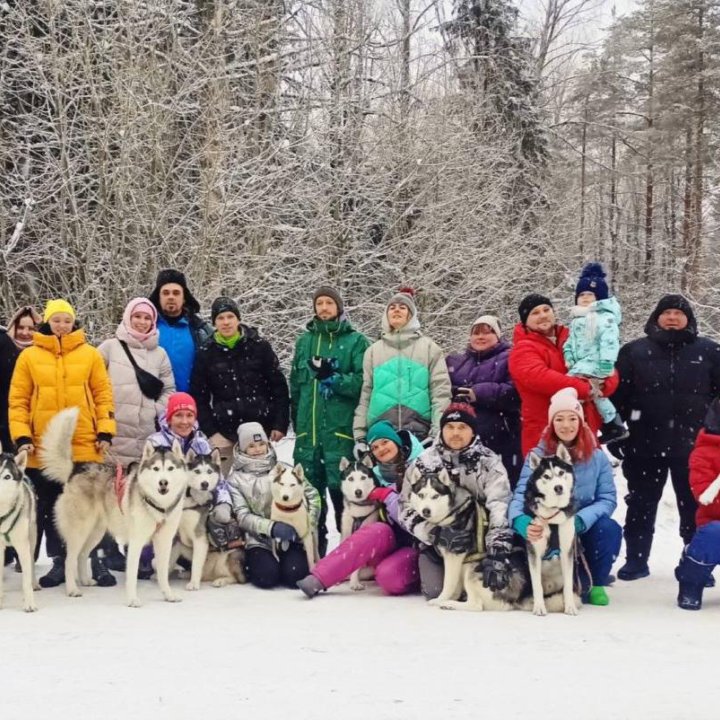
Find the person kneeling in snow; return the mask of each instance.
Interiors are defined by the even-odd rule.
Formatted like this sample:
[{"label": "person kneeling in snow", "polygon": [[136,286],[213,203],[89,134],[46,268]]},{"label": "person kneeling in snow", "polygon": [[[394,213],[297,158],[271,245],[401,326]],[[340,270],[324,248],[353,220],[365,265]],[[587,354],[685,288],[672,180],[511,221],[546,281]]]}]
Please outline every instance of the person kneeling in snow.
[{"label": "person kneeling in snow", "polygon": [[416,591],[419,587],[418,550],[414,548],[412,536],[400,526],[398,516],[398,489],[401,485],[406,468],[422,451],[422,446],[415,436],[404,430],[397,432],[389,421],[380,421],[370,426],[366,438],[375,464],[373,471],[379,484],[368,496],[371,501],[383,502],[387,522],[378,522],[360,528],[342,542],[338,547],[317,563],[311,574],[296,584],[310,598],[332,586],[342,582],[358,569],[369,565],[374,567],[375,581],[387,595],[401,595]]},{"label": "person kneeling in snow", "polygon": [[[293,589],[299,580],[307,575],[309,570],[305,550],[294,528],[285,522],[270,520],[272,504],[271,473],[277,462],[276,453],[270,445],[264,427],[256,422],[242,423],[238,429],[238,443],[234,452],[234,462],[228,479],[228,483],[232,504],[231,514],[246,535],[245,570],[249,581],[258,588],[268,589],[281,585]],[[305,496],[308,501],[311,527],[317,526],[321,505],[318,491],[308,481],[305,485]],[[273,549],[273,541],[288,542],[287,550],[277,548],[277,555]],[[218,513],[213,513],[214,520],[218,520]]]},{"label": "person kneeling in snow", "polygon": [[689,478],[691,491],[698,502],[696,517],[697,529],[691,541],[685,548],[675,574],[679,584],[678,607],[688,610],[701,610],[703,589],[714,585],[712,570],[720,561],[720,400],[716,399],[710,407],[689,459]]}]

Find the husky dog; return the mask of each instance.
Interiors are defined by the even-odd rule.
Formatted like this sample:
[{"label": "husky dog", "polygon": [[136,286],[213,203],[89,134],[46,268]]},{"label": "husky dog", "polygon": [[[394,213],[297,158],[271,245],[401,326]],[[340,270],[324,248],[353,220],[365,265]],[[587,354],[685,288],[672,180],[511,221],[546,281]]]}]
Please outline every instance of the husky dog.
[{"label": "husky dog", "polygon": [[[452,480],[445,468],[435,471],[426,470],[415,465],[410,472],[410,505],[421,518],[439,528],[449,527],[477,532],[478,507],[471,494]],[[512,605],[494,594],[490,589],[484,587],[475,570],[476,563],[469,561],[467,552],[456,552],[436,544],[435,548],[443,559],[444,569],[443,587],[440,595],[428,603],[445,609],[510,610]],[[456,602],[464,589],[467,594],[467,602]]]},{"label": "husky dog", "polygon": [[232,584],[243,584],[247,582],[244,567],[245,554],[243,548],[235,548],[225,551],[221,551],[210,547],[204,566],[202,574],[202,581],[211,583],[213,587],[222,587]]},{"label": "husky dog", "polygon": [[573,587],[573,576],[575,556],[574,544],[575,536],[573,492],[574,480],[572,461],[569,451],[561,443],[556,455],[542,458],[531,452],[528,461],[532,472],[526,488],[524,512],[535,518],[534,522],[543,525],[543,537],[539,542],[527,542],[529,568],[533,594],[533,614],[546,615],[545,595],[549,594],[548,579],[542,575],[548,563],[542,563],[547,551],[551,534],[551,526],[555,526],[557,530],[562,576],[562,592],[564,612],[570,616],[578,613]]},{"label": "husky dog", "polygon": [[71,443],[80,409],[73,407],[60,412],[50,421],[43,437],[40,456],[44,474],[65,486],[55,506],[56,524],[66,543],[67,550],[65,566],[67,594],[72,597],[82,596],[77,583],[88,586],[93,583],[88,571],[88,555],[109,529],[120,544],[127,544],[126,583],[127,602],[130,607],[141,607],[137,595],[137,574],[142,547],[152,540],[155,552],[158,583],[167,602],[181,601],[168,585],[169,563],[173,540],[178,530],[187,483],[186,466],[179,443],[175,441],[171,449],[155,448],[150,443],[146,443],[140,463],[131,463],[126,479],[116,475],[115,468],[105,464],[73,462]]},{"label": "husky dog", "polygon": [[[22,451],[15,457],[8,453],[3,453],[0,445],[0,559],[4,554],[6,545],[14,547],[22,569],[23,609],[27,612],[33,612],[38,609],[35,603],[33,591],[40,589],[35,577],[34,555],[37,537],[36,518],[36,500],[34,492],[24,473],[28,454]],[[3,601],[3,573],[0,569],[0,609]]]},{"label": "husky dog", "polygon": [[190,450],[186,456],[188,482],[183,503],[183,508],[177,537],[171,556],[170,567],[174,567],[180,555],[192,560],[191,577],[185,589],[192,591],[199,590],[206,561],[210,546],[206,529],[208,516],[212,507],[214,492],[221,478],[220,463],[220,452],[216,447],[211,454],[201,455]]},{"label": "husky dog", "polygon": [[313,568],[317,559],[317,551],[316,528],[311,527],[308,503],[305,493],[305,485],[306,481],[302,467],[299,463],[293,468],[278,462],[271,473],[271,483],[272,503],[270,519],[286,523],[294,528],[302,542],[306,554],[309,570]]},{"label": "husky dog", "polygon": [[[341,522],[341,539],[345,539],[360,528],[379,521],[380,517],[379,504],[367,498],[375,486],[375,479],[372,470],[372,461],[367,454],[360,462],[351,462],[343,457],[340,462],[340,468],[342,475],[341,485],[344,501],[344,507]],[[360,580],[361,569],[358,569],[350,575],[350,588],[355,591],[361,591],[365,587]]]}]

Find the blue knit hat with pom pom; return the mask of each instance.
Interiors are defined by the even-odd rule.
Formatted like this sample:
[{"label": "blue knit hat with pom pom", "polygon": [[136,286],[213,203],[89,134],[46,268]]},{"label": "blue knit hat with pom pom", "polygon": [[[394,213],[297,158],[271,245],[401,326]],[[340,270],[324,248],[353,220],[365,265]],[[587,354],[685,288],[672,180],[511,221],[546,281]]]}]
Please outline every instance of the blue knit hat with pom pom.
[{"label": "blue knit hat with pom pom", "polygon": [[579,295],[584,292],[592,292],[595,296],[596,300],[606,300],[609,296],[609,290],[605,279],[606,275],[605,271],[600,263],[588,263],[583,269],[575,291],[575,298],[576,302]]}]

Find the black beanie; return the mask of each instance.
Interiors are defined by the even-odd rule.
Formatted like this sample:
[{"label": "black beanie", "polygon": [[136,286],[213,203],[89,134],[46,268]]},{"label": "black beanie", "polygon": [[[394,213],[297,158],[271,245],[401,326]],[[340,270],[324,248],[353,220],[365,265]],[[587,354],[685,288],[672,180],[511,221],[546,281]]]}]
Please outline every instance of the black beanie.
[{"label": "black beanie", "polygon": [[681,294],[667,294],[660,299],[656,307],[653,311],[645,327],[646,333],[651,332],[653,327],[656,326],[660,315],[665,311],[671,309],[679,310],[685,314],[688,319],[688,325],[685,331],[679,332],[688,332],[693,335],[697,335],[697,323],[692,306],[688,300]]},{"label": "black beanie", "polygon": [[466,403],[455,402],[450,404],[443,413],[440,420],[441,431],[447,423],[454,422],[461,422],[467,424],[477,435],[477,416],[473,407]]},{"label": "black beanie", "polygon": [[341,295],[337,290],[330,286],[320,286],[315,292],[313,296],[313,312],[315,312],[315,303],[319,297],[329,297],[336,303],[338,310],[338,317],[342,316],[344,312],[344,304]]},{"label": "black beanie", "polygon": [[534,308],[540,305],[548,305],[553,308],[551,300],[545,296],[535,293],[526,296],[521,302],[518,309],[521,322],[525,326],[529,315]]},{"label": "black beanie", "polygon": [[159,303],[160,289],[167,284],[176,284],[182,287],[184,294],[184,307],[190,314],[197,314],[200,310],[200,304],[194,297],[188,288],[184,273],[175,269],[162,269],[157,275],[155,287],[148,297],[159,312],[161,312],[160,301]]},{"label": "black beanie", "polygon": [[218,315],[225,312],[231,312],[236,315],[237,318],[240,319],[240,313],[238,305],[232,298],[225,296],[220,296],[213,301],[211,309],[211,321],[213,326]]}]

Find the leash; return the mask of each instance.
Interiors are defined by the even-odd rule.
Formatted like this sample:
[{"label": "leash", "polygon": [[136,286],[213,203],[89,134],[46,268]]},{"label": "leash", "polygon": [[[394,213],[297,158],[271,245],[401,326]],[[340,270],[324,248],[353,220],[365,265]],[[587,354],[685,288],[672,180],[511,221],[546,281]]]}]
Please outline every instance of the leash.
[{"label": "leash", "polygon": [[[590,586],[592,587],[592,576],[588,562],[582,545],[579,541],[577,535],[575,535],[574,542],[574,549],[575,555],[581,562],[590,582]],[[581,596],[582,586],[579,568],[575,563],[575,584],[576,592]]]}]

